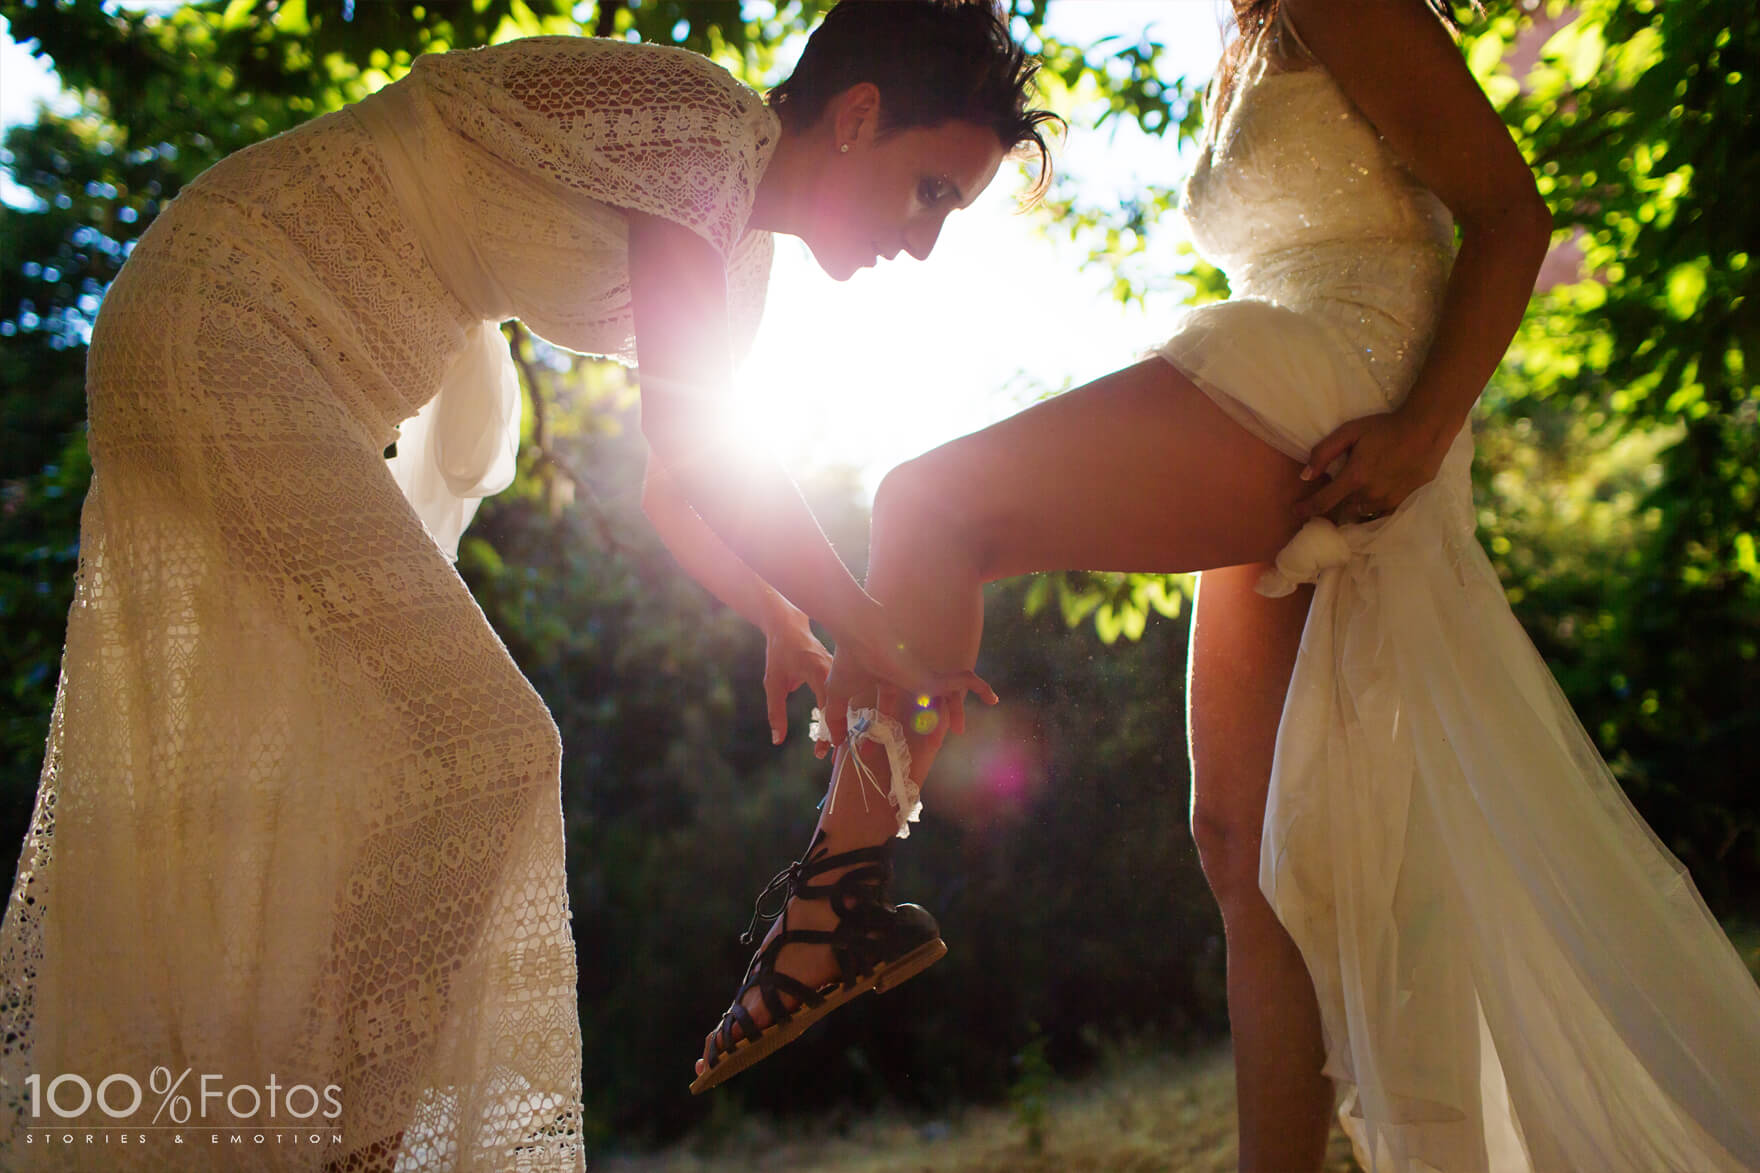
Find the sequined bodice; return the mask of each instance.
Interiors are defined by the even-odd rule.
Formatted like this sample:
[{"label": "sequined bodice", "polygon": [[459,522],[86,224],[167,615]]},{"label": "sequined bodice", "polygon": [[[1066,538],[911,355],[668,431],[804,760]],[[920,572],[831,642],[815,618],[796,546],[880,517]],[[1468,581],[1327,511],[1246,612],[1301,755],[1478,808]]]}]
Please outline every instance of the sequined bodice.
[{"label": "sequined bodice", "polygon": [[1235,88],[1184,187],[1182,208],[1198,251],[1229,274],[1233,296],[1267,300],[1316,315],[1359,351],[1375,380],[1395,401],[1404,395],[1435,324],[1453,253],[1453,221],[1445,205],[1417,182],[1322,66],[1293,54],[1283,58],[1267,44],[1242,60]]}]

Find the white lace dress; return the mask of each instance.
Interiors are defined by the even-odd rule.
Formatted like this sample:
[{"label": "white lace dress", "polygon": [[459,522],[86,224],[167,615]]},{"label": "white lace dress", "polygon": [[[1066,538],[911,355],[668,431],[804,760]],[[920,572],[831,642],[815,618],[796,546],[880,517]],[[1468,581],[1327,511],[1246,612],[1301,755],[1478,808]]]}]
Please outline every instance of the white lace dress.
[{"label": "white lace dress", "polygon": [[[572,351],[632,357],[623,206],[665,216],[699,232],[728,258],[736,336],[750,336],[762,299],[772,240],[744,223],[781,128],[757,95],[707,60],[679,50],[559,36],[421,58],[407,78],[370,99],[230,156],[190,184],[148,229],[108,293],[91,342],[87,384],[93,480],[83,507],[76,591],[36,805],[0,937],[0,1168],[303,1170],[364,1167],[354,1153],[403,1131],[401,1170],[577,1170],[583,1168],[581,1048],[560,807],[558,730],[448,560],[476,498],[510,478],[519,404],[495,322],[517,315],[543,337]],[[144,1102],[115,1080],[99,1105],[84,1106],[81,1090],[114,1075],[134,1080]]]},{"label": "white lace dress", "polygon": [[[1469,479],[1471,431],[1461,430],[1437,478],[1384,520],[1341,529],[1317,520],[1285,550],[1260,591],[1282,595],[1304,580],[1318,583],[1278,734],[1263,840],[1261,886],[1301,949],[1317,989],[1340,1118],[1365,1169],[1457,1173],[1698,1173],[1760,1169],[1760,993],[1684,871],[1631,808],[1508,607],[1496,573],[1477,545]],[[1234,94],[1185,189],[1185,212],[1200,250],[1228,271],[1234,297],[1193,311],[1162,352],[1248,429],[1296,459],[1343,422],[1397,405],[1426,354],[1452,261],[1453,226],[1446,208],[1411,176],[1287,26],[1274,27],[1243,63]]]}]

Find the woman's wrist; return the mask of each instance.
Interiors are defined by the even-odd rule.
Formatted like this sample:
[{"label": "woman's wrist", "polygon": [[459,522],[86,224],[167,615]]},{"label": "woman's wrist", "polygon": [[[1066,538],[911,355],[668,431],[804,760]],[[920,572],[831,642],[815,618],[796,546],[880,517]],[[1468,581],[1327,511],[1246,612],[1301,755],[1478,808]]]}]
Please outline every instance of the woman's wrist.
[{"label": "woman's wrist", "polygon": [[816,617],[832,638],[833,643],[840,648],[848,643],[852,652],[860,649],[866,636],[884,627],[884,611],[881,605],[858,586],[846,593],[841,592],[836,606]]},{"label": "woman's wrist", "polygon": [[1396,411],[1421,446],[1430,451],[1446,451],[1466,421],[1470,406],[1464,411],[1456,410],[1435,396],[1418,395],[1419,388],[1415,390]]},{"label": "woman's wrist", "polygon": [[763,620],[759,625],[769,639],[803,631],[811,632],[811,624],[809,616],[774,589],[766,586],[763,607]]}]

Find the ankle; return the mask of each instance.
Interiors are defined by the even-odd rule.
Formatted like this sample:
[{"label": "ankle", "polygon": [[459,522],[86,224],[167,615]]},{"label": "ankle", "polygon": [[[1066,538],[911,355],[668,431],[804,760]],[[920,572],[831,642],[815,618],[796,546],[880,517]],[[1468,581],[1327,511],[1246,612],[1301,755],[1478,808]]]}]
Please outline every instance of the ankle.
[{"label": "ankle", "polygon": [[[822,828],[864,845],[909,836],[909,823],[920,820],[920,784],[913,775],[911,742],[900,722],[874,708],[852,708],[849,713],[849,735],[835,758],[831,787],[823,804]],[[815,709],[815,732],[822,730],[822,715]]]}]

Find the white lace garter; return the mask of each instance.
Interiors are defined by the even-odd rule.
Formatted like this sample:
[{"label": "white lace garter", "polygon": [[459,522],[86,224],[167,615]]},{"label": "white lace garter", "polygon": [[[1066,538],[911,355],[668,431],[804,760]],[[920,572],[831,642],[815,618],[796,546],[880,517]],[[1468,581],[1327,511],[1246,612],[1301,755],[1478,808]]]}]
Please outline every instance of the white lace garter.
[{"label": "white lace garter", "polygon": [[[871,788],[891,805],[898,817],[897,838],[909,838],[909,823],[919,821],[922,808],[920,789],[910,778],[911,754],[901,723],[873,708],[848,709],[848,737],[846,745],[850,752],[852,765],[862,783],[861,791],[865,808],[867,804],[867,788]],[[882,787],[873,772],[856,752],[863,740],[873,740],[886,749],[891,775],[889,787]],[[822,711],[815,707],[808,733],[815,740],[829,740]],[[827,800],[834,807],[836,791],[834,786]]]}]

